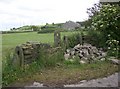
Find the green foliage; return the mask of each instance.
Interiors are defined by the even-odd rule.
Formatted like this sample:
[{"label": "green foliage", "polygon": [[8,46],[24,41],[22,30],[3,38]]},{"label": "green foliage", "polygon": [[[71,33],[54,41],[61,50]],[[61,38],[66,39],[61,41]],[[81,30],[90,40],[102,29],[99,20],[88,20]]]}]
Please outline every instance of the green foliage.
[{"label": "green foliage", "polygon": [[[118,70],[116,66],[112,67],[112,70],[111,67],[112,66],[114,65],[109,62],[110,61],[99,62],[99,61],[95,63],[87,64],[79,64],[79,61],[77,59],[74,61],[64,61],[63,55],[63,51],[62,49],[54,50],[48,50],[42,49],[40,52],[40,56],[37,60],[30,64],[28,64],[24,66],[24,70],[18,67],[13,67],[15,66],[11,65],[11,60],[10,60],[12,56],[9,54],[6,58],[7,61],[2,61],[6,63],[5,67],[4,65],[3,74],[3,86],[6,86],[12,83],[17,81],[17,82],[22,79],[24,80],[28,78],[31,80],[33,79],[40,81],[43,81],[41,80],[39,79],[43,78],[44,84],[47,79],[49,80],[49,78],[54,80],[54,78],[59,79],[58,74],[54,74],[54,73],[58,72],[57,73],[63,74],[65,75],[63,79],[65,79],[68,77],[71,77],[71,70],[74,77],[76,76],[76,74],[80,73],[81,78],[84,79],[82,78],[88,79],[88,77],[92,77],[90,78],[97,77],[95,78],[100,77],[97,75],[105,76],[105,74],[107,75],[109,73],[113,73]],[[47,69],[52,69],[51,72],[48,70],[44,70],[44,68]],[[39,74],[40,72],[41,74],[42,69],[46,72],[42,72],[43,75]],[[89,76],[86,76],[87,73],[88,75],[88,71],[90,73]],[[36,74],[38,74],[40,78],[36,77]],[[51,76],[46,79],[46,76],[50,76],[49,75]],[[63,66],[61,67],[57,67],[61,65]],[[101,72],[99,74],[99,71],[103,71]],[[43,77],[45,76],[45,80]],[[53,82],[57,82],[50,80]],[[52,70],[55,69],[57,70]],[[60,79],[62,78],[61,76]],[[107,72],[106,70],[107,68]],[[51,74],[52,72],[53,74]],[[66,75],[67,77],[65,77]],[[54,67],[56,68],[53,68]],[[96,75],[93,75],[94,74]]]},{"label": "green foliage", "polygon": [[5,86],[12,82],[16,80],[18,80],[18,75],[22,74],[20,73],[20,69],[16,67],[15,68],[12,64],[12,60],[11,62],[12,59],[10,55],[10,54],[9,52],[7,56],[6,54],[6,58],[7,59],[3,60],[3,64],[2,77],[2,81],[3,79],[2,83],[4,87]]},{"label": "green foliage", "polygon": [[63,51],[62,49],[55,50],[55,53],[54,51],[54,47],[53,49],[45,50],[44,49],[40,51],[40,59],[39,57],[40,65],[42,65],[44,67],[55,67],[57,63],[59,63],[63,61],[64,60]]},{"label": "green foliage", "polygon": [[79,58],[75,57],[77,58],[66,60],[65,59],[64,63],[66,66],[73,65],[80,65],[79,60]]},{"label": "green foliage", "polygon": [[61,63],[64,59],[63,54],[63,50],[61,49],[55,51],[57,52],[51,52],[51,54],[48,50],[47,52],[47,49],[41,49],[40,51],[39,58],[34,61],[34,62],[30,64],[26,64],[24,67],[24,68],[14,66],[12,63],[12,58],[11,53],[7,53],[9,54],[5,57],[7,58],[3,60],[3,74],[2,79],[3,77],[3,83],[2,81],[3,86],[5,86],[9,85],[9,84],[14,82],[15,81],[19,80],[21,77],[25,77],[26,75],[30,76],[28,75],[32,75],[37,72],[40,72],[41,69],[46,68],[53,67],[57,66],[57,63]]},{"label": "green foliage", "polygon": [[37,33],[51,33],[55,31],[55,30],[64,31],[63,27],[62,29],[61,26],[63,24],[56,24],[52,23],[54,24],[46,24],[46,25],[41,27],[41,30]]},{"label": "green foliage", "polygon": [[44,26],[42,28],[41,26],[41,30],[37,33],[52,33],[58,28],[51,26]]},{"label": "green foliage", "polygon": [[72,48],[76,45],[80,43],[81,36],[80,33],[77,33],[73,34],[69,36],[68,37],[68,47]]},{"label": "green foliage", "polygon": [[34,32],[32,31],[2,31],[2,34],[6,34],[17,33],[23,33]]},{"label": "green foliage", "polygon": [[108,39],[107,35],[110,34],[112,38],[119,41],[120,39],[119,34],[120,36],[120,7],[117,5],[112,5],[106,4],[108,5],[103,5],[100,10],[99,14],[94,16],[93,18],[92,16],[92,25],[95,31],[96,30],[97,30],[104,34],[104,37],[105,35]]},{"label": "green foliage", "polygon": [[9,30],[13,31],[38,31],[40,28],[40,26],[32,25],[25,25],[27,26],[23,26],[18,28],[13,28]]},{"label": "green foliage", "polygon": [[119,49],[120,47],[118,44],[119,44],[119,41],[115,40],[112,39],[110,35],[108,35],[109,39],[109,41],[108,39],[106,43],[108,44],[108,54],[109,56],[113,56],[120,57]]},{"label": "green foliage", "polygon": [[52,33],[56,30],[52,29],[46,29],[38,31],[38,33]]},{"label": "green foliage", "polygon": [[41,28],[40,27],[33,25],[32,24],[31,28],[33,31],[37,31]]},{"label": "green foliage", "polygon": [[[92,23],[91,24],[91,29],[96,30],[94,31],[99,31],[100,33],[101,34],[102,34],[105,41],[110,41],[108,35],[112,36],[111,37],[111,43],[112,41],[112,40],[116,40],[116,43],[117,41],[119,46],[120,44],[120,36],[119,38],[120,34],[120,6],[118,5],[112,5],[108,4],[106,5],[98,6],[99,9],[96,10],[95,8],[96,8],[95,6],[90,9],[90,11],[92,14],[92,16],[90,18]],[[106,44],[106,42],[102,43],[105,44]],[[109,46],[108,43],[107,45]],[[120,45],[119,48],[120,50]],[[98,14],[95,14],[96,13]]]},{"label": "green foliage", "polygon": [[88,13],[90,18],[94,17],[94,16],[98,15],[101,7],[101,4],[94,4],[94,6],[90,8],[87,9],[87,13]]},{"label": "green foliage", "polygon": [[103,35],[103,33],[102,35],[99,31],[89,30],[87,35],[85,35],[85,40],[84,38],[85,41],[83,42],[90,43],[95,46],[97,47],[101,47],[105,49],[106,49],[106,43],[105,45],[106,39]]}]

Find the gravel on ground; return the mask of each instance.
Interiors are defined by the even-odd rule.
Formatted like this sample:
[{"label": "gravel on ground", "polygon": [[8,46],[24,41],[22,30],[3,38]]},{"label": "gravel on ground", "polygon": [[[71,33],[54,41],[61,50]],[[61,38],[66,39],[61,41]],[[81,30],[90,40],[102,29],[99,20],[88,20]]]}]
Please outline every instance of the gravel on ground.
[{"label": "gravel on ground", "polygon": [[[90,80],[86,81],[88,80],[83,80],[76,84],[65,85],[62,87],[118,87],[120,82],[120,77],[119,79],[120,75],[120,71],[119,73],[116,73],[111,75],[107,77],[95,79]],[[29,86],[25,86],[25,89],[29,89],[31,87],[47,87],[43,85],[45,84],[41,84],[37,82],[34,82],[33,84]]]}]

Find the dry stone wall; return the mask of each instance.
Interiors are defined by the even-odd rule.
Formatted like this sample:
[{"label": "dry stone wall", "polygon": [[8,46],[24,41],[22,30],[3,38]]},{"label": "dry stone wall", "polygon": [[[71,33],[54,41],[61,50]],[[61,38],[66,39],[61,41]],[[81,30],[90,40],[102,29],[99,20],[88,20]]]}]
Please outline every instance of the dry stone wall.
[{"label": "dry stone wall", "polygon": [[16,45],[15,51],[15,55],[13,63],[15,63],[16,65],[16,63],[21,66],[26,65],[24,64],[28,64],[38,59],[40,55],[39,53],[42,47],[43,48],[47,49],[52,47],[48,44],[37,42],[31,42],[33,41],[29,42],[31,41],[27,42],[24,44],[17,46]]}]

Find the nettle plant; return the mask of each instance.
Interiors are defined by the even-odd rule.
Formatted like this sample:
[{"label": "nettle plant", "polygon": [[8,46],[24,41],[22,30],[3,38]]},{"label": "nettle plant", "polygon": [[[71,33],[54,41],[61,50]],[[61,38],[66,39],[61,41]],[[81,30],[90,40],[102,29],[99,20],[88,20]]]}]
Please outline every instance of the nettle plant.
[{"label": "nettle plant", "polygon": [[114,39],[113,40],[110,34],[109,33],[108,38],[109,38],[106,42],[108,46],[108,55],[110,56],[114,56],[118,58],[118,57],[119,53],[118,55],[119,49],[119,41],[118,41]]}]

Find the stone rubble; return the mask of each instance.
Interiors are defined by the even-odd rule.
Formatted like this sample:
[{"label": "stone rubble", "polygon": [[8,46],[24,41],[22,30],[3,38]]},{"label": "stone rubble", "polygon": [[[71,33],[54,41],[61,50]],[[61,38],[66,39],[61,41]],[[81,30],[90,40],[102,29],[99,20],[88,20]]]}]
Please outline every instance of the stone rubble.
[{"label": "stone rubble", "polygon": [[106,56],[106,52],[103,51],[102,48],[99,48],[99,49],[94,46],[93,46],[90,44],[85,43],[82,45],[79,44],[74,47],[74,48],[69,49],[68,48],[64,54],[64,55],[65,60],[68,60],[73,59],[74,61],[75,57],[78,57],[80,59],[80,63],[84,64],[85,63],[91,62],[95,60],[99,60],[104,61]]}]

